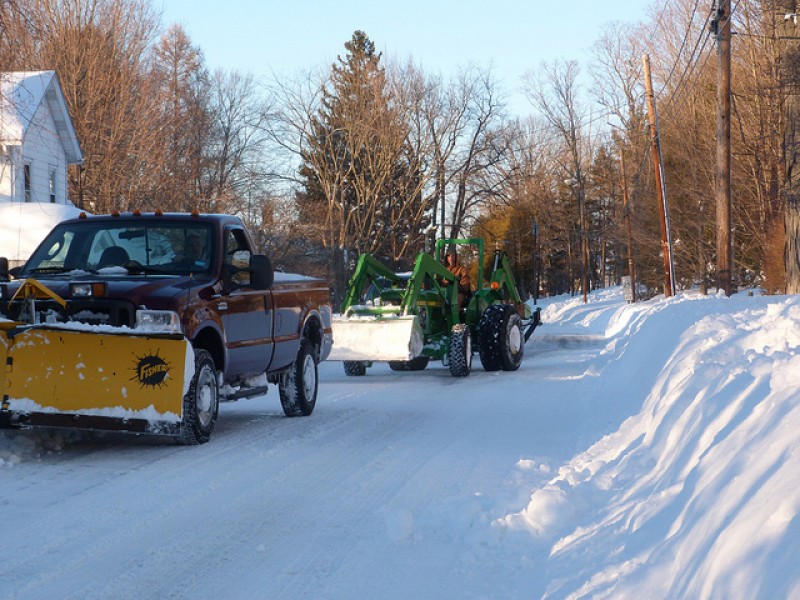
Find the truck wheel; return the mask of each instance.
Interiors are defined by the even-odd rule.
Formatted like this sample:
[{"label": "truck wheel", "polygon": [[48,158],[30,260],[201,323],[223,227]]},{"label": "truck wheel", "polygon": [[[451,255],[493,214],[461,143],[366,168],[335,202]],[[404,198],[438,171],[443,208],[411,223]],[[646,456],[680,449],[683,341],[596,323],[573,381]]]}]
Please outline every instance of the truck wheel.
[{"label": "truck wheel", "polygon": [[219,405],[219,392],[215,366],[210,353],[201,349],[196,349],[194,353],[195,357],[195,371],[189,389],[183,400],[183,415],[178,442],[185,445],[196,445],[208,442],[215,428]]},{"label": "truck wheel", "polygon": [[359,361],[344,361],[343,364],[344,371],[347,376],[364,376],[366,373],[366,363]]},{"label": "truck wheel", "polygon": [[424,370],[428,365],[429,361],[429,357],[425,356],[419,356],[410,360],[404,361],[389,361],[388,364],[390,369],[394,371],[417,371]]},{"label": "truck wheel", "polygon": [[451,329],[449,356],[449,366],[452,377],[464,377],[469,375],[471,370],[472,354],[471,339],[469,327],[464,324],[457,324]]},{"label": "truck wheel", "polygon": [[524,353],[524,338],[522,330],[522,322],[520,317],[511,305],[497,304],[489,306],[484,312],[479,325],[479,350],[481,362],[485,371],[495,371],[500,370],[513,371],[519,369]]},{"label": "truck wheel", "polygon": [[315,407],[318,388],[318,376],[317,353],[313,343],[307,338],[302,338],[296,359],[289,371],[282,376],[279,381],[279,394],[283,410],[287,417],[304,416],[311,415]]}]

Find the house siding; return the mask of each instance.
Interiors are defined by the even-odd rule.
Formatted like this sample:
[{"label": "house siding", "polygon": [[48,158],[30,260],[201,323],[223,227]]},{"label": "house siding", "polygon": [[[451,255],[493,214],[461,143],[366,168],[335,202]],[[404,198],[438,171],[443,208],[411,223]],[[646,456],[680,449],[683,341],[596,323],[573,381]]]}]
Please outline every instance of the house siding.
[{"label": "house siding", "polygon": [[[25,164],[30,164],[31,184],[31,202],[50,202],[50,175],[54,168],[56,172],[56,194],[55,203],[62,204],[67,202],[66,189],[66,157],[61,141],[57,133],[55,122],[46,102],[42,102],[37,109],[33,120],[26,133],[18,172],[21,172]],[[17,198],[25,199],[24,177],[16,177],[17,183]]]}]

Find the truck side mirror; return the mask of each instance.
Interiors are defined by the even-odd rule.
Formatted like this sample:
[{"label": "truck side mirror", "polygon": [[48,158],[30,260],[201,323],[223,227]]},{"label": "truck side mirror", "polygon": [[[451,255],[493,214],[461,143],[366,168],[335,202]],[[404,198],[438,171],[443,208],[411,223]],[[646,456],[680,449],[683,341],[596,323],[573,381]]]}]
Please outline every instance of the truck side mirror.
[{"label": "truck side mirror", "polygon": [[274,280],[274,272],[269,258],[265,255],[250,255],[249,269],[251,273],[250,278],[251,287],[257,290],[266,290],[272,287]]},{"label": "truck side mirror", "polygon": [[7,257],[0,257],[0,281],[7,281],[10,279],[9,270],[9,263]]}]

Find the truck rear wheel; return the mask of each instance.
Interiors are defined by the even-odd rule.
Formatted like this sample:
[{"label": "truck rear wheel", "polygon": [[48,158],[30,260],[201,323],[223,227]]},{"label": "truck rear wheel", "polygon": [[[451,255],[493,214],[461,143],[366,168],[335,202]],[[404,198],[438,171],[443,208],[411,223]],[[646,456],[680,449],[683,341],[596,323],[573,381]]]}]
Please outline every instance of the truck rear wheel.
[{"label": "truck rear wheel", "polygon": [[208,442],[215,428],[219,405],[219,392],[215,365],[209,352],[197,348],[194,352],[195,358],[195,372],[190,384],[189,390],[183,399],[183,416],[178,442],[185,445],[196,445]]},{"label": "truck rear wheel", "polygon": [[484,312],[479,325],[479,350],[481,362],[485,371],[495,371],[500,370],[513,371],[519,369],[524,353],[524,336],[522,330],[522,322],[520,317],[511,305],[501,304],[490,305]]},{"label": "truck rear wheel", "polygon": [[455,377],[464,377],[469,375],[471,371],[472,354],[471,339],[469,327],[464,324],[457,324],[451,329],[449,356],[449,366],[451,374]]},{"label": "truck rear wheel", "polygon": [[287,417],[304,416],[311,415],[315,407],[318,388],[318,376],[317,353],[313,343],[307,338],[302,338],[296,359],[288,372],[282,375],[279,381],[279,394],[283,410]]}]

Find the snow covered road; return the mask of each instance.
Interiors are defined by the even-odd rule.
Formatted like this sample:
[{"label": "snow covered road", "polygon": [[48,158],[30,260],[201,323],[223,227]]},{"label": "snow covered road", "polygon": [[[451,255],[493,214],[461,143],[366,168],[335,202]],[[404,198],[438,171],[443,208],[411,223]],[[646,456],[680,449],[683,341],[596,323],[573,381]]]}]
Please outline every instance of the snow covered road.
[{"label": "snow covered road", "polygon": [[[508,533],[492,526],[492,521],[525,504],[519,493],[520,477],[532,486],[552,476],[544,465],[558,465],[617,422],[594,411],[598,400],[583,384],[584,361],[600,347],[593,338],[543,341],[538,331],[528,343],[526,359],[518,373],[485,373],[477,363],[471,377],[456,380],[437,362],[421,373],[395,373],[380,363],[361,378],[345,377],[339,362],[321,365],[322,385],[316,413],[307,419],[284,419],[274,389],[265,397],[223,405],[214,439],[207,446],[183,448],[148,438],[27,432],[14,434],[27,453],[15,468],[0,470],[0,503],[5,509],[0,597],[7,598],[297,598],[528,597],[542,583],[528,580],[515,546],[506,555],[501,538]],[[535,462],[536,468],[519,470],[515,464],[521,459]]]}]

